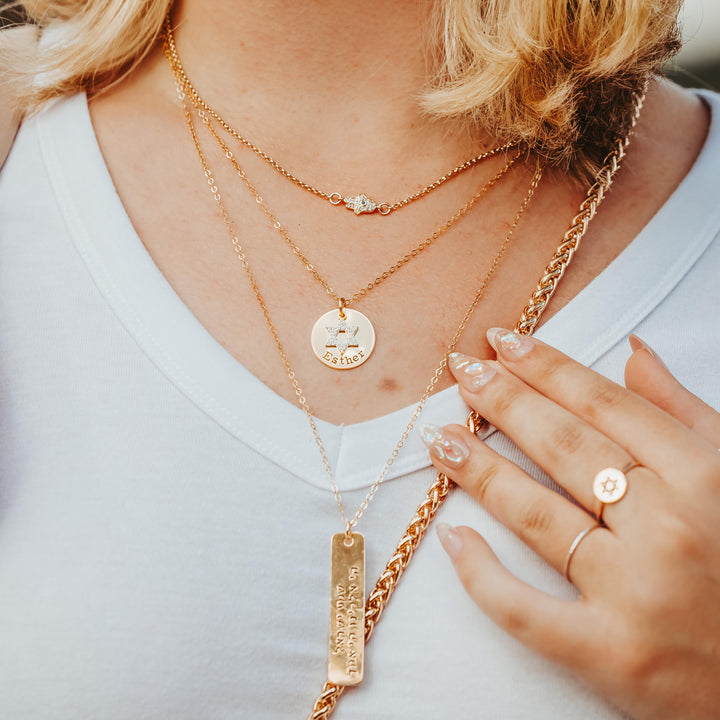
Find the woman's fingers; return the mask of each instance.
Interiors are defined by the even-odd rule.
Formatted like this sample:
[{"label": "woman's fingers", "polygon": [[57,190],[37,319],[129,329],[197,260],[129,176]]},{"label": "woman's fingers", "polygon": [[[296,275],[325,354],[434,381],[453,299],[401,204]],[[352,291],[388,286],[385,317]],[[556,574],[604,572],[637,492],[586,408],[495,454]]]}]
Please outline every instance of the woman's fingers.
[{"label": "woman's fingers", "polygon": [[452,560],[458,576],[471,598],[496,624],[537,653],[571,667],[583,664],[588,643],[593,640],[591,636],[593,625],[589,620],[589,612],[584,603],[564,601],[550,596],[524,583],[504,568],[482,537],[470,528],[437,524],[437,532],[443,546]]},{"label": "woman's fingers", "polygon": [[637,336],[631,335],[629,339],[633,352],[625,367],[625,380],[627,388],[647,399],[655,405],[678,420],[708,442],[715,448],[720,448],[720,414],[689,391],[679,383],[655,352]]},{"label": "woman's fingers", "polygon": [[[455,354],[450,357],[450,368],[458,381],[463,399],[474,409],[513,440],[521,450],[539,465],[590,512],[599,513],[601,503],[593,493],[593,479],[596,474],[609,467],[624,469],[634,460],[629,452],[586,422],[538,392],[495,361],[478,361],[463,355]],[[639,506],[647,503],[647,495],[661,493],[663,484],[655,474],[645,468],[636,468],[633,472],[633,480],[623,501],[605,513],[605,520],[612,525],[616,516],[635,517]]]},{"label": "woman's fingers", "polygon": [[718,693],[708,693],[720,671],[720,635],[716,619],[720,588],[718,492],[720,481],[718,415],[679,386],[646,349],[637,345],[627,370],[629,389],[622,388],[539,342],[504,330],[489,334],[498,351],[499,363],[453,355],[448,360],[467,404],[501,430],[587,508],[594,510],[593,476],[606,466],[621,468],[630,458],[642,464],[617,475],[617,483],[628,482],[627,493],[614,504],[601,505],[608,527],[598,525],[587,511],[538,483],[512,463],[498,455],[462,426],[424,429],[433,462],[558,570],[565,572],[582,593],[578,602],[568,602],[549,596],[514,577],[499,562],[483,539],[468,527],[439,526],[438,533],[469,595],[491,619],[532,649],[571,668],[605,696],[638,718],[715,717]]},{"label": "woman's fingers", "polygon": [[[454,480],[479,503],[559,572],[563,575],[568,550],[579,533],[597,523],[593,517],[557,493],[541,485],[517,466],[491,449],[462,426],[456,425],[441,428],[425,424],[420,431],[436,466]],[[574,558],[572,579],[582,592],[592,591],[592,584],[604,581],[608,557],[614,557],[619,547],[619,541],[606,529],[587,542],[596,546],[597,551],[581,558]]]},{"label": "woman's fingers", "polygon": [[637,461],[670,482],[676,479],[685,482],[687,477],[702,477],[710,471],[715,459],[708,455],[707,443],[687,427],[640,396],[576,362],[553,348],[533,338],[502,329],[488,330],[488,339],[498,352],[498,361],[514,375],[546,397],[569,411],[627,450]]}]

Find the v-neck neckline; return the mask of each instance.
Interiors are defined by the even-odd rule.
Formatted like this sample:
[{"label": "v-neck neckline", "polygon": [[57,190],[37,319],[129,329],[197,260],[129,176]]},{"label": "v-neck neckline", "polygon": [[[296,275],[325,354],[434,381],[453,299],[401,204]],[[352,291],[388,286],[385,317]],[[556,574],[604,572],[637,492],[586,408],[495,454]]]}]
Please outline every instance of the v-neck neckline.
[{"label": "v-neck neckline", "polygon": [[[85,93],[60,100],[31,120],[37,127],[48,173],[73,243],[108,304],[144,353],[195,405],[236,438],[301,479],[317,487],[329,490],[329,483],[304,411],[281,397],[255,377],[213,338],[186,306],[156,266],[136,232],[117,193],[95,136]],[[714,111],[706,143],[691,170],[652,219],[616,259],[534,334],[586,365],[591,365],[620,341],[669,294],[709,245],[720,223],[720,209],[716,197],[717,171],[713,159],[720,156],[720,100],[714,95],[700,92]],[[361,423],[338,426],[318,419],[317,425],[340,491],[370,487],[399,439],[416,404]],[[421,418],[439,424],[463,421],[468,411],[454,386],[430,396]],[[427,452],[416,433],[411,434],[387,475],[387,481],[430,465]]]}]

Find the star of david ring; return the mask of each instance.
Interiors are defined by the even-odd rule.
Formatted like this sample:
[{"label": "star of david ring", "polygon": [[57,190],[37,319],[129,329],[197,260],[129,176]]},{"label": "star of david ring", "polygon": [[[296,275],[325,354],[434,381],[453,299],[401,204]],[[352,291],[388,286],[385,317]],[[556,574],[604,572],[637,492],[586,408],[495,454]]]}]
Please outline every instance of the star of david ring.
[{"label": "star of david ring", "polygon": [[572,582],[569,575],[570,563],[574,554],[582,540],[584,539],[592,532],[603,527],[600,523],[588,527],[580,532],[573,541],[570,546],[565,559],[563,573],[568,582]]},{"label": "star of david ring", "polygon": [[592,487],[594,496],[599,502],[599,507],[596,513],[596,516],[599,523],[603,523],[603,514],[605,505],[617,503],[625,496],[628,486],[627,474],[631,470],[641,465],[634,460],[627,463],[621,470],[612,467],[601,470],[594,478]]}]

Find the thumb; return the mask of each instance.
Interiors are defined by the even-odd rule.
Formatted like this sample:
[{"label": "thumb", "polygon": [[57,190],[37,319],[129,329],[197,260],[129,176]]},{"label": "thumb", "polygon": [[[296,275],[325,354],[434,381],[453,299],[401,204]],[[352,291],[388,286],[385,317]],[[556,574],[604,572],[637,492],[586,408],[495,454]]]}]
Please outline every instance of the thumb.
[{"label": "thumb", "polygon": [[720,449],[720,414],[689,391],[678,382],[656,353],[643,341],[635,335],[630,335],[629,340],[633,353],[626,364],[625,371],[625,382],[627,388],[642,396],[696,432],[715,447]]}]

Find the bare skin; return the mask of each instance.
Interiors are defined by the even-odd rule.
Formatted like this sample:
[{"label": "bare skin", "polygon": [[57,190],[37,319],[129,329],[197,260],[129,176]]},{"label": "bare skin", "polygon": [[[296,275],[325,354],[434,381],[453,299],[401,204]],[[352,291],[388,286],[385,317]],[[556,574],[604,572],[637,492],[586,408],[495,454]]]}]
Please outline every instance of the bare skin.
[{"label": "bare skin", "polygon": [[[213,4],[211,14],[199,0],[185,0],[175,12],[178,48],[190,76],[206,98],[234,125],[289,167],[318,186],[394,200],[409,194],[495,141],[454,133],[421,113],[417,101],[425,73],[420,10],[415,2],[364,4],[368,20],[382,12],[382,22],[355,22],[333,2],[297,5],[283,0],[259,4],[225,0]],[[373,361],[349,373],[337,373],[322,366],[309,351],[308,336],[315,319],[334,304],[268,224],[253,199],[244,192],[208,136],[204,140],[213,169],[291,361],[316,415],[334,423],[361,422],[416,402],[427,383],[521,201],[532,172],[520,167],[446,237],[355,306],[373,319],[379,338]],[[102,151],[124,205],[147,250],[185,304],[226,350],[274,391],[293,402],[293,392],[264,321],[240,267],[206,184],[177,100],[169,67],[158,48],[123,82],[91,100],[91,115]],[[418,203],[387,217],[357,217],[315,198],[287,182],[250,153],[240,153],[241,161],[269,204],[313,262],[341,295],[351,295],[444,222],[500,167],[499,160],[484,164]],[[544,318],[558,311],[629,244],[685,176],[701,148],[709,124],[706,109],[697,98],[667,83],[653,84],[624,169]],[[463,337],[458,349],[483,358],[493,354],[484,337],[487,326],[513,326],[584,194],[558,175],[547,176],[484,300]]]}]

